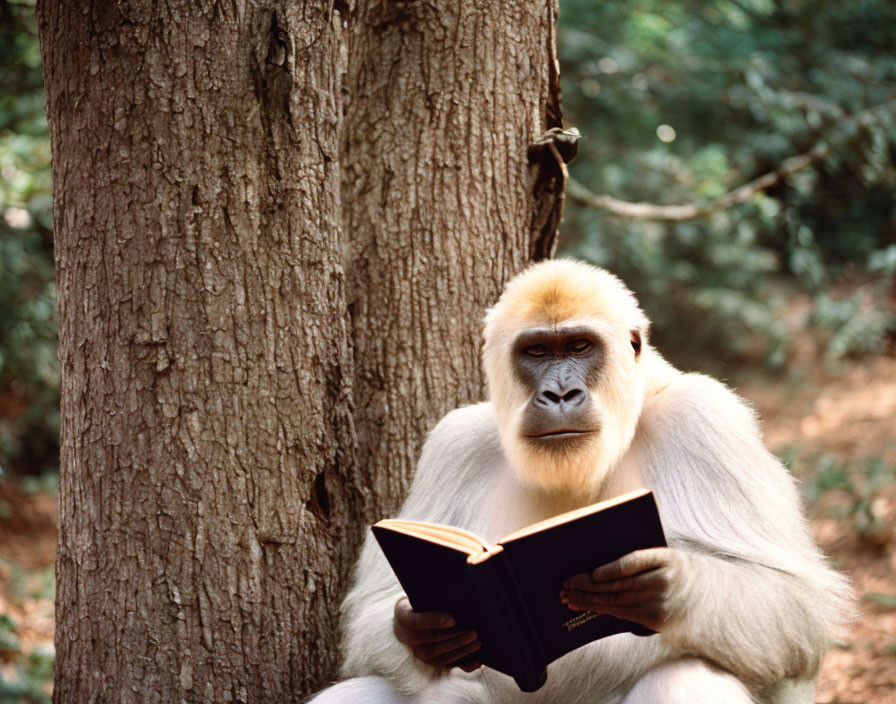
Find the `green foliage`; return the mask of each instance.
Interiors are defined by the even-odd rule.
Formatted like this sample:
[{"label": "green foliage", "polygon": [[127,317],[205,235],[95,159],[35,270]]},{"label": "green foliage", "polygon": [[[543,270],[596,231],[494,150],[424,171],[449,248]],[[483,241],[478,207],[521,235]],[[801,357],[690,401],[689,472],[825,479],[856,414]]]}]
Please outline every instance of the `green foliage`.
[{"label": "green foliage", "polygon": [[14,623],[8,614],[0,614],[0,653],[17,653],[21,652],[21,644]]},{"label": "green foliage", "polygon": [[4,668],[5,674],[0,674],[0,704],[50,704],[51,698],[49,692],[52,686],[54,654],[52,650],[36,649],[27,653],[23,652],[16,627],[12,619],[7,614],[0,614],[0,655],[5,659],[12,659],[16,664],[15,669]]},{"label": "green foliage", "polygon": [[796,449],[790,448],[783,453],[781,458],[791,466],[798,465],[800,469],[799,474],[804,477],[803,491],[810,505],[818,506],[822,497],[830,492],[840,492],[843,500],[838,503],[837,518],[850,521],[857,534],[865,536],[874,536],[887,528],[874,511],[874,503],[884,489],[896,481],[896,469],[879,457],[871,457],[859,462],[850,463],[830,453],[823,453],[818,455],[802,456]]},{"label": "green foliage", "polygon": [[58,494],[59,477],[57,472],[51,470],[39,475],[31,475],[23,477],[20,484],[20,489],[23,494]]},{"label": "green foliage", "polygon": [[38,45],[32,7],[22,3],[12,4],[0,2],[0,66],[0,201],[0,378],[0,468],[41,473],[58,465],[58,378],[54,309],[50,159]]},{"label": "green foliage", "polygon": [[[896,5],[885,0],[855,2],[644,0],[624,3],[566,0],[561,3],[560,51],[566,119],[585,135],[570,174],[591,190],[635,202],[670,204],[708,201],[778,167],[784,160],[827,142],[831,155],[744,203],[686,223],[660,223],[627,219],[568,201],[562,242],[565,253],[583,256],[618,273],[638,294],[656,324],[655,337],[681,359],[728,353],[733,359],[763,355],[772,365],[784,364],[789,333],[783,322],[789,297],[798,291],[816,300],[812,317],[802,322],[820,327],[829,339],[827,354],[831,360],[880,348],[896,328],[883,306],[896,270],[896,24]],[[876,276],[876,285],[841,301],[827,291],[846,274],[853,280]]]},{"label": "green foliage", "polygon": [[[54,653],[50,644],[29,648],[23,648],[19,632],[15,622],[9,614],[0,613],[0,660],[4,665],[0,670],[0,704],[49,704],[51,698],[49,693],[52,689]],[[10,575],[10,584],[5,594],[13,604],[25,600],[52,604],[55,593],[54,571],[52,567],[44,569],[27,570],[14,562],[5,561],[4,567]]]},{"label": "green foliage", "polygon": [[42,600],[52,602],[55,597],[55,588],[54,567],[39,569],[26,569],[14,562],[9,562],[8,565],[11,576],[8,594],[17,599]]},{"label": "green foliage", "polygon": [[828,293],[820,293],[816,298],[816,304],[810,319],[817,327],[832,331],[827,343],[827,357],[832,364],[844,357],[882,351],[886,344],[889,332],[896,329],[896,320],[890,311],[880,306],[879,302],[886,299],[886,286],[877,286],[872,288],[863,287],[840,299],[832,299]]},{"label": "green foliage", "polygon": [[50,651],[34,651],[24,655],[14,672],[13,676],[8,679],[0,675],[0,704],[50,704],[52,700],[50,692],[53,679],[54,652]]},{"label": "green foliage", "polygon": [[867,593],[863,596],[868,600],[871,601],[890,609],[896,609],[896,595],[876,593]]}]

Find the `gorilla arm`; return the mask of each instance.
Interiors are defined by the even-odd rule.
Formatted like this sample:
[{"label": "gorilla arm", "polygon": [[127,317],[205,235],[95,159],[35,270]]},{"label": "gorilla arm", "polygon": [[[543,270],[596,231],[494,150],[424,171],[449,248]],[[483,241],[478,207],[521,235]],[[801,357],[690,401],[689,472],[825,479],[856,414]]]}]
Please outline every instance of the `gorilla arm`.
[{"label": "gorilla arm", "polygon": [[696,375],[681,375],[645,403],[635,440],[621,470],[636,465],[644,483],[656,493],[670,548],[633,553],[592,573],[571,579],[568,586],[583,590],[563,593],[573,605],[640,621],[662,632],[661,639],[674,657],[700,657],[729,671],[749,685],[761,688],[789,680],[814,679],[829,641],[832,627],[839,621],[850,596],[844,579],[828,568],[811,539],[792,477],[763,445],[754,415],[730,391],[712,379]]},{"label": "gorilla arm", "polygon": [[[443,418],[432,432],[425,443],[410,492],[399,514],[401,518],[441,523],[476,530],[489,494],[489,469],[500,466],[502,455],[492,416],[486,403],[454,410]],[[393,630],[397,602],[405,594],[372,536],[367,536],[355,572],[353,585],[342,605],[343,619],[342,647],[344,659],[341,675],[346,678],[374,674],[388,678],[401,693],[410,695],[421,691],[445,670],[426,665],[414,655],[409,647],[398,640]]]},{"label": "gorilla arm", "polygon": [[[792,477],[763,446],[753,414],[725,387],[707,377],[675,374],[669,384],[646,400],[632,447],[607,480],[607,486],[631,488],[641,482],[655,492],[671,549],[633,554],[598,571],[600,581],[617,577],[611,570],[634,566],[637,573],[648,563],[642,597],[653,599],[653,607],[638,615],[622,611],[633,594],[630,589],[617,590],[619,602],[594,609],[642,621],[660,631],[666,658],[701,658],[730,672],[754,688],[774,687],[785,680],[813,679],[828,643],[832,626],[838,621],[850,596],[843,579],[828,568],[810,538]],[[504,461],[490,408],[482,404],[453,411],[438,424],[426,443],[410,493],[399,515],[406,518],[444,523],[488,535],[482,516],[513,512],[492,480]],[[393,635],[394,609],[403,592],[374,541],[368,538],[356,571],[355,585],[344,601],[343,676],[382,675],[405,694],[421,692],[441,671],[423,663]]]}]

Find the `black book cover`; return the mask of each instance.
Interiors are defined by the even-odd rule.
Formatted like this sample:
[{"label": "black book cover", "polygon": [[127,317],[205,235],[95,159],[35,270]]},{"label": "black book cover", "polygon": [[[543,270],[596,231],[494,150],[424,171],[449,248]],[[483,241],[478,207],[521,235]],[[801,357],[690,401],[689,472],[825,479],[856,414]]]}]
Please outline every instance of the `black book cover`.
[{"label": "black book cover", "polygon": [[634,550],[667,546],[652,492],[647,492],[629,500],[557,525],[519,537],[502,540],[503,554],[512,573],[539,638],[547,663],[591,641],[621,632],[630,632],[648,636],[654,632],[639,624],[618,619],[612,616],[573,611],[560,601],[559,594],[564,581],[575,574],[591,572],[597,566],[611,562]]},{"label": "black book cover", "polygon": [[371,528],[415,610],[452,613],[458,627],[476,629],[483,647],[470,658],[513,677],[522,691],[535,691],[545,682],[547,664],[566,653],[599,638],[627,631],[646,636],[653,632],[641,625],[606,615],[570,611],[558,598],[563,582],[571,576],[591,570],[635,550],[666,545],[654,497],[650,491],[639,491],[549,519],[508,535],[492,548],[467,532],[449,527],[403,521],[382,521]]},{"label": "black book cover", "polygon": [[[407,596],[413,609],[419,612],[433,611],[451,614],[455,620],[455,628],[476,630],[483,647],[469,658],[512,676],[518,668],[518,660],[508,643],[512,641],[506,625],[495,609],[485,607],[481,592],[500,595],[501,586],[487,583],[493,576],[493,569],[477,569],[468,563],[468,552],[375,525],[372,530]],[[478,585],[474,584],[474,572]]]}]

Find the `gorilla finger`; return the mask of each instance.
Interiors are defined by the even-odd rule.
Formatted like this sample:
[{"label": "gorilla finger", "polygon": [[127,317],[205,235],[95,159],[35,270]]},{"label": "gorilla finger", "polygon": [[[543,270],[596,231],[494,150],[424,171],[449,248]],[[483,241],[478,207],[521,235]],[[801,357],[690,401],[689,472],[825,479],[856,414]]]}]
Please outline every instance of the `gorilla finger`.
[{"label": "gorilla finger", "polygon": [[588,589],[593,582],[589,574],[578,574],[566,580],[563,584],[564,588],[581,589]]},{"label": "gorilla finger", "polygon": [[452,652],[467,645],[476,640],[477,636],[475,631],[463,631],[459,636],[439,642],[431,643],[424,643],[416,645],[413,650],[418,659],[428,662],[436,658]]},{"label": "gorilla finger", "polygon": [[450,652],[426,661],[430,665],[436,667],[451,667],[465,657],[481,648],[481,642],[477,640],[476,641]]},{"label": "gorilla finger", "polygon": [[454,626],[454,618],[449,614],[438,612],[418,612],[413,610],[405,596],[396,602],[394,616],[401,626],[408,630],[415,631],[429,629],[449,628]]},{"label": "gorilla finger", "polygon": [[603,607],[624,606],[642,606],[646,604],[652,604],[658,596],[649,591],[594,592],[575,590],[566,591],[565,598],[571,608],[575,606],[582,607],[586,610],[600,611]]},{"label": "gorilla finger", "polygon": [[427,629],[416,631],[406,631],[403,637],[398,637],[399,641],[411,646],[438,643],[457,637],[464,633],[464,630],[455,628],[449,629]]},{"label": "gorilla finger", "polygon": [[470,673],[482,667],[481,663],[477,662],[469,662],[457,666],[465,672]]},{"label": "gorilla finger", "polygon": [[660,568],[669,562],[669,548],[651,548],[643,550],[634,551],[614,561],[598,567],[592,572],[591,577],[596,581],[614,580],[632,576],[639,573]]},{"label": "gorilla finger", "polygon": [[658,590],[667,586],[668,580],[662,569],[656,569],[651,571],[642,573],[632,577],[607,581],[589,581],[588,586],[576,587],[582,590],[594,592],[638,591],[651,590]]}]

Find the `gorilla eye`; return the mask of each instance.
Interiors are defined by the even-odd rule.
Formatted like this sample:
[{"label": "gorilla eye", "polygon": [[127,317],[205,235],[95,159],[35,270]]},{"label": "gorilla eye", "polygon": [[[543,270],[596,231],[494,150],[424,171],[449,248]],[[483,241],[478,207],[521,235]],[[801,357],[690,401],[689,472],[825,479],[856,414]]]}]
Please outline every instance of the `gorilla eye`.
[{"label": "gorilla eye", "polygon": [[581,354],[591,349],[593,345],[590,341],[582,339],[583,340],[578,340],[572,343],[569,348],[572,353],[577,354]]},{"label": "gorilla eye", "polygon": [[523,350],[524,354],[533,357],[542,357],[548,354],[548,349],[546,345],[542,344],[535,344],[527,346]]},{"label": "gorilla eye", "polygon": [[633,349],[636,359],[641,353],[642,342],[640,330],[634,329],[630,333],[631,345]]}]

